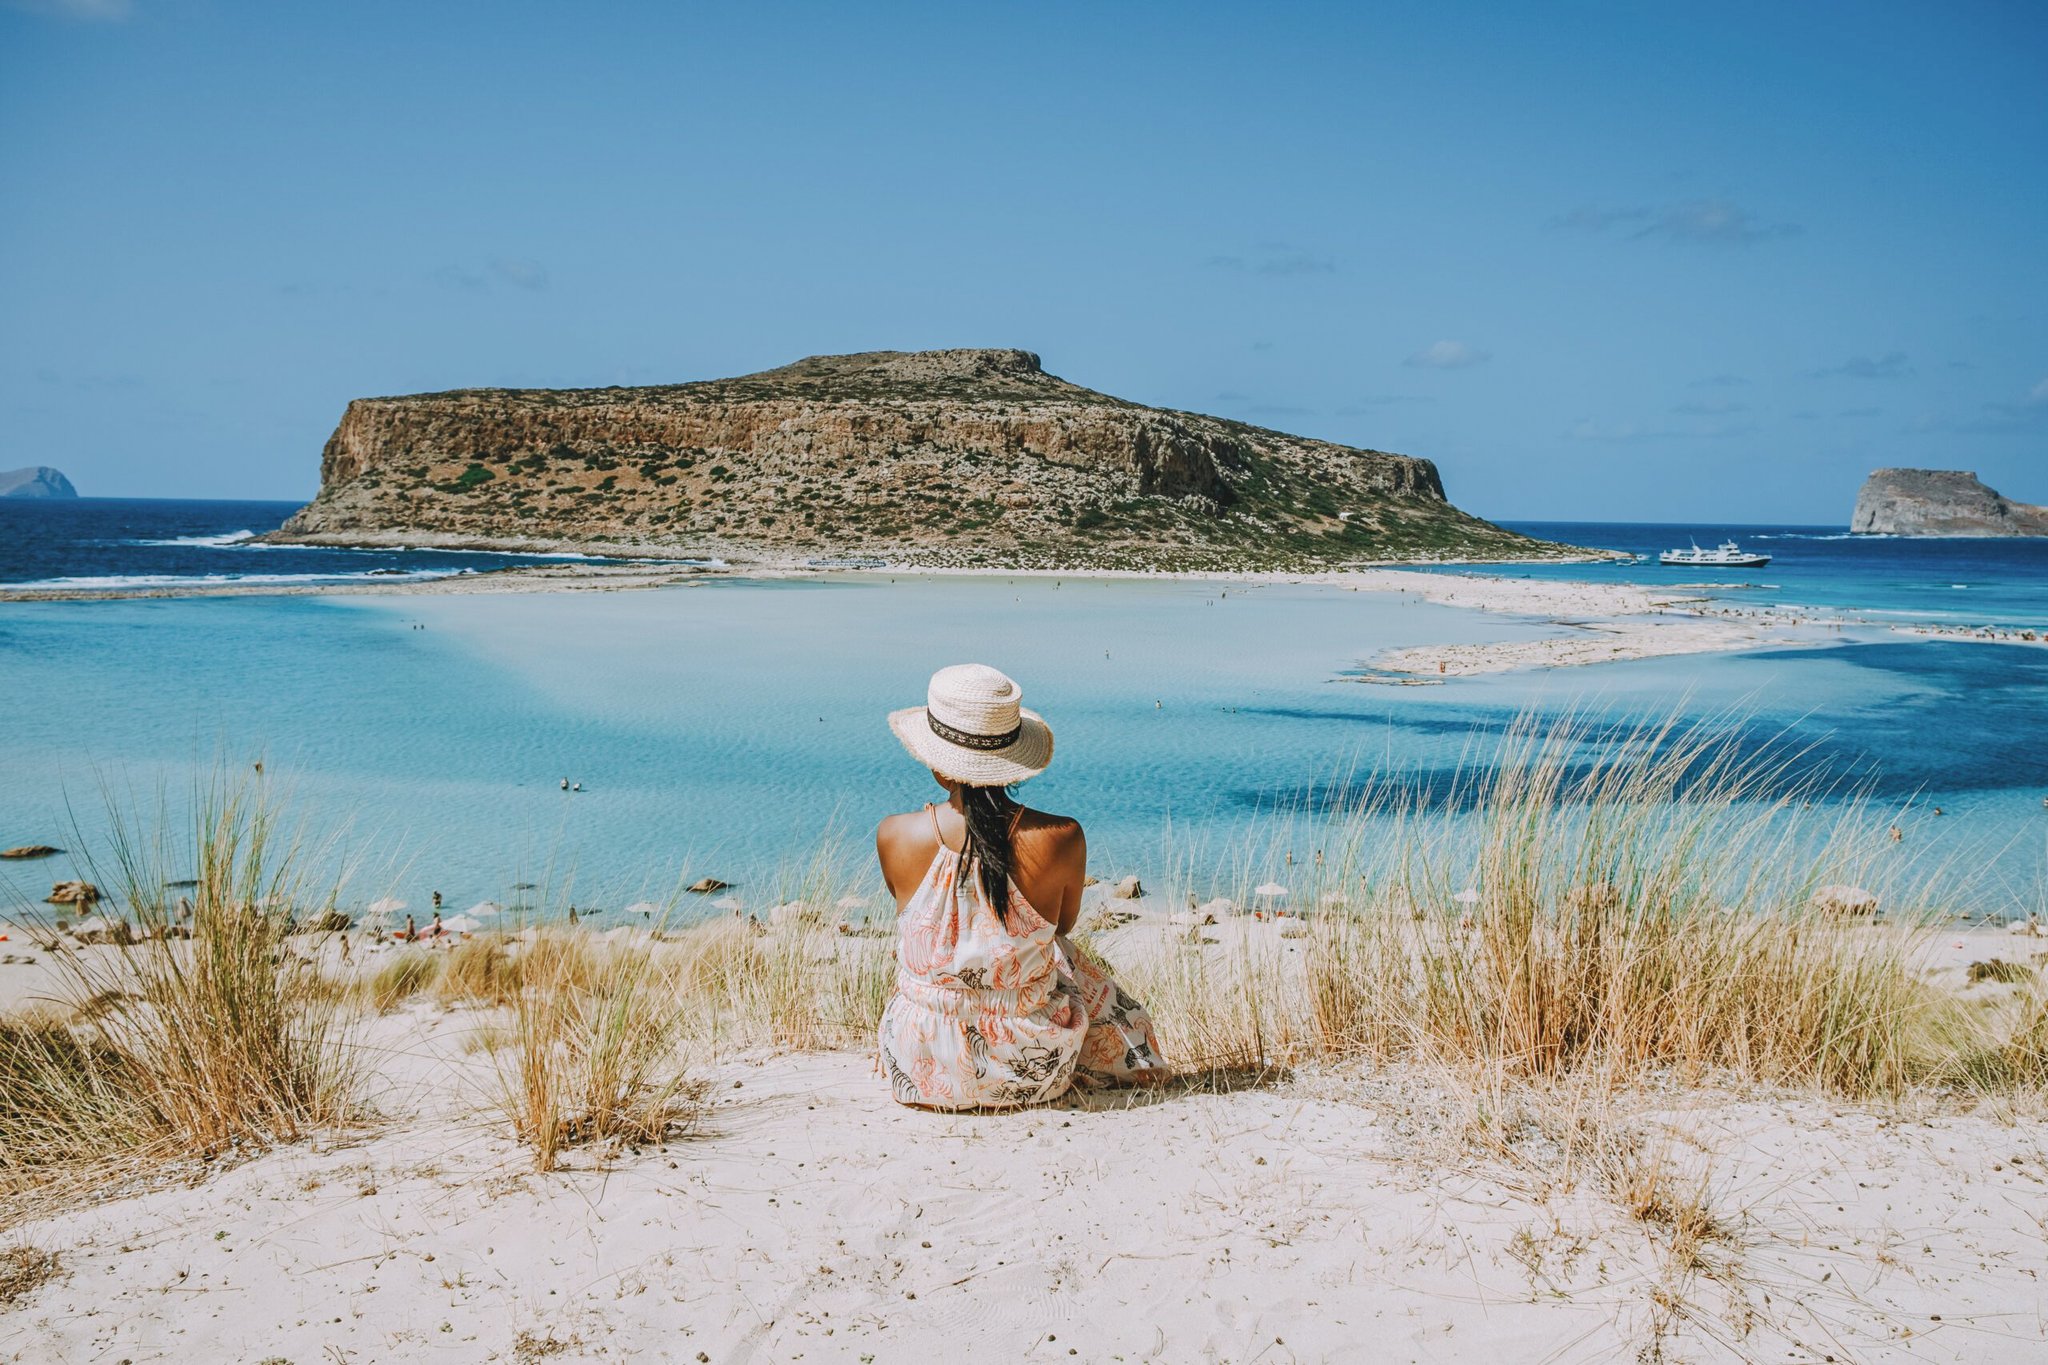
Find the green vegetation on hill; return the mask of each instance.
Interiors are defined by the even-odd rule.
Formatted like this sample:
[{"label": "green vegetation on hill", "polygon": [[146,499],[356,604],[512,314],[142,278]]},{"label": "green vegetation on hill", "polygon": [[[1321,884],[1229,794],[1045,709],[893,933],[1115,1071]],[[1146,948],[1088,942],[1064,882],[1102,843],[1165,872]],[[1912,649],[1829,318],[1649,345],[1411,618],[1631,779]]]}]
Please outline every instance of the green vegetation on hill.
[{"label": "green vegetation on hill", "polygon": [[1335,445],[1209,416],[1143,407],[1048,376],[1028,351],[972,350],[815,357],[753,376],[669,386],[575,390],[470,390],[353,402],[326,448],[320,497],[288,523],[281,538],[517,545],[544,542],[658,554],[714,554],[743,559],[862,555],[926,565],[1188,569],[1315,569],[1380,560],[1543,557],[1567,553],[1462,513],[1447,501],[1433,463],[1415,457]]}]

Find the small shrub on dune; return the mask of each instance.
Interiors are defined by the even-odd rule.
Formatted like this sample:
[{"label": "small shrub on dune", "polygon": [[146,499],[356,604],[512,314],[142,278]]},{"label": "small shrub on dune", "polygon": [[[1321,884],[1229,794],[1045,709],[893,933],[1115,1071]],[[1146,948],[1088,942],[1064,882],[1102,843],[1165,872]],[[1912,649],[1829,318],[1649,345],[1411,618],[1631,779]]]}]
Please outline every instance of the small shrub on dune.
[{"label": "small shrub on dune", "polygon": [[[1970,1028],[1953,1001],[1918,972],[1927,931],[1909,922],[1912,907],[1933,903],[1934,885],[1888,875],[1878,859],[1882,828],[1852,792],[1841,799],[1797,772],[1799,755],[1754,749],[1715,725],[1600,730],[1523,722],[1487,767],[1458,776],[1452,792],[1397,798],[1376,791],[1317,836],[1343,854],[1312,869],[1314,916],[1293,969],[1247,948],[1182,946],[1133,967],[1131,987],[1152,1006],[1169,1048],[1193,1059],[1324,1054],[1495,1066],[1526,1077],[1604,1075],[1617,1084],[1653,1069],[1819,1088],[1850,1096],[1892,1096],[1932,1079],[1969,1043]],[[1853,880],[1885,888],[1884,903],[1906,911],[1880,927],[1814,906],[1816,887]]]},{"label": "small shrub on dune", "polygon": [[547,983],[553,989],[591,989],[598,983],[603,967],[603,947],[586,933],[559,929],[548,929],[540,932],[522,945],[517,961],[517,968],[526,983]]},{"label": "small shrub on dune", "polygon": [[2035,991],[2019,999],[2009,1030],[2001,1037],[1986,1041],[1957,1057],[1951,1069],[1953,1078],[1963,1087],[1983,1095],[2032,1094],[2037,1102],[2048,1101],[2048,992]]},{"label": "small shrub on dune", "polygon": [[388,1012],[435,986],[444,969],[444,958],[426,949],[407,949],[383,964],[369,978],[365,988],[370,1006],[379,1013]]},{"label": "small shrub on dune", "polygon": [[63,1272],[61,1259],[54,1253],[25,1244],[15,1244],[0,1250],[0,1311],[5,1311]]},{"label": "small shrub on dune", "polygon": [[435,985],[436,998],[443,1004],[505,1005],[513,1002],[519,987],[520,971],[502,939],[494,936],[472,938],[459,944],[447,956]]},{"label": "small shrub on dune", "polygon": [[676,988],[704,1010],[731,1013],[741,1010],[743,1000],[768,973],[769,953],[763,932],[747,921],[729,917],[709,922],[681,933],[670,951],[670,968]]},{"label": "small shrub on dune", "polygon": [[553,1170],[567,1149],[584,1144],[657,1142],[686,1130],[695,1114],[697,1091],[680,1056],[685,1003],[647,946],[616,947],[591,943],[580,933],[552,928],[539,933],[521,955],[508,1048],[496,1054],[501,1082],[501,1105],[519,1139],[531,1148],[536,1169]]},{"label": "small shrub on dune", "polygon": [[[197,1156],[294,1138],[354,1115],[357,1072],[331,992],[315,989],[315,969],[291,949],[292,906],[331,906],[332,895],[307,885],[298,844],[280,833],[277,812],[257,787],[220,780],[198,794],[195,829],[185,843],[160,820],[151,832],[117,808],[109,837],[110,867],[87,867],[94,883],[113,887],[142,930],[144,941],[117,951],[57,954],[60,1002],[78,1013],[68,1030],[14,1026],[0,1033],[0,1076],[27,1085],[28,1104],[1,1104],[0,1161],[41,1167],[143,1152]],[[197,873],[182,913],[165,899],[173,866]],[[169,933],[182,923],[189,940]]]},{"label": "small shrub on dune", "polygon": [[139,1086],[122,1051],[95,1038],[90,1030],[76,1031],[53,1015],[0,1018],[0,1176],[4,1185],[32,1179],[41,1170],[67,1162],[92,1159],[110,1149],[143,1146],[157,1136],[156,1117],[138,1095]]}]

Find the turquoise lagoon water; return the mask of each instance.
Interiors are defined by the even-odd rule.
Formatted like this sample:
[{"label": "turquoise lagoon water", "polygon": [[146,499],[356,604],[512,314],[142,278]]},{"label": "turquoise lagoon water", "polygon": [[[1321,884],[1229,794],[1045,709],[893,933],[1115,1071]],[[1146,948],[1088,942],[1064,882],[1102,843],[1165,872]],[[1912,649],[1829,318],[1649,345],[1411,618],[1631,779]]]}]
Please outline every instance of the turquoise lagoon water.
[{"label": "turquoise lagoon water", "polygon": [[[313,830],[338,831],[359,859],[350,899],[534,900],[515,884],[536,881],[588,908],[667,898],[680,876],[719,875],[751,907],[777,899],[777,878],[836,829],[856,869],[874,820],[936,793],[883,725],[886,710],[920,701],[925,677],[941,664],[976,658],[1009,670],[1057,730],[1058,757],[1028,799],[1086,820],[1097,871],[1159,876],[1169,859],[1260,841],[1281,813],[1370,780],[1440,791],[1527,709],[1625,715],[1739,712],[1745,737],[1811,745],[1811,762],[1861,778],[1905,828],[1912,851],[1988,869],[1999,896],[2037,899],[2048,842],[2048,650],[1916,640],[1852,629],[1828,646],[1496,676],[1414,688],[1362,685],[1352,673],[1392,644],[1517,639],[1552,627],[1328,587],[1131,580],[846,575],[794,582],[715,578],[660,591],[442,596],[222,598],[0,604],[0,714],[6,715],[0,842],[102,846],[107,786],[150,800],[161,783],[176,806],[198,776],[257,761]],[[0,892],[41,893],[72,864],[58,859],[0,869]]]}]

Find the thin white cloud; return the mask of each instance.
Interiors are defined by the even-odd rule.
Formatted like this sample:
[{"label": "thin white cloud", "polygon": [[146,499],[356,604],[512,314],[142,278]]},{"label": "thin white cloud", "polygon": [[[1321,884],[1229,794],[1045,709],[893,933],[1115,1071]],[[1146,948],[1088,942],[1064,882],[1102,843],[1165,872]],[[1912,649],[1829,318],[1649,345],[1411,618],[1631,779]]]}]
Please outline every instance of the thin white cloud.
[{"label": "thin white cloud", "polygon": [[1491,353],[1455,340],[1440,340],[1408,357],[1403,363],[1408,367],[1446,369],[1465,368],[1483,363],[1491,358]]},{"label": "thin white cloud", "polygon": [[1753,434],[1757,429],[1754,423],[1716,423],[1689,429],[1650,427],[1634,422],[1602,423],[1583,418],[1564,433],[1567,439],[1590,442],[1622,442],[1679,439],[1726,439]]},{"label": "thin white cloud", "polygon": [[131,0],[6,0],[8,7],[47,17],[84,22],[116,23],[125,21],[134,15]]},{"label": "thin white cloud", "polygon": [[490,261],[491,270],[502,279],[518,287],[531,290],[540,290],[548,287],[549,278],[547,270],[540,262],[523,258],[500,258]]},{"label": "thin white cloud", "polygon": [[1600,235],[1612,228],[1634,226],[1626,235],[1630,240],[1658,239],[1724,245],[1747,245],[1799,235],[1804,229],[1793,223],[1766,220],[1726,199],[1712,198],[1650,206],[1584,206],[1551,220],[1550,226]]},{"label": "thin white cloud", "polygon": [[1984,435],[2027,433],[2048,430],[2048,378],[2044,378],[2032,386],[2019,402],[1989,402],[1981,404],[1978,416],[1960,418],[1941,414],[1923,416],[1908,424],[1906,431],[1910,434],[1934,433]]},{"label": "thin white cloud", "polygon": [[469,292],[480,292],[502,285],[533,291],[545,290],[549,283],[548,273],[543,263],[525,258],[493,258],[480,267],[449,264],[434,271],[434,279],[444,287]]},{"label": "thin white cloud", "polygon": [[1608,208],[1585,206],[1551,220],[1550,226],[1571,228],[1594,233],[1601,232],[1618,223],[1640,221],[1649,217],[1651,211],[1644,207]]},{"label": "thin white cloud", "polygon": [[1284,242],[1259,242],[1251,255],[1228,254],[1211,256],[1202,262],[1204,268],[1234,273],[1248,273],[1272,277],[1335,273],[1337,269],[1334,259],[1309,253]]},{"label": "thin white cloud", "polygon": [[1390,394],[1363,398],[1336,408],[1335,413],[1341,416],[1365,415],[1384,407],[1414,403],[1428,403],[1436,401],[1428,397],[1413,395]]},{"label": "thin white cloud", "polygon": [[1892,351],[1878,357],[1860,356],[1852,357],[1839,365],[1810,372],[1810,377],[1845,377],[1876,380],[1907,378],[1916,373],[1904,352]]}]

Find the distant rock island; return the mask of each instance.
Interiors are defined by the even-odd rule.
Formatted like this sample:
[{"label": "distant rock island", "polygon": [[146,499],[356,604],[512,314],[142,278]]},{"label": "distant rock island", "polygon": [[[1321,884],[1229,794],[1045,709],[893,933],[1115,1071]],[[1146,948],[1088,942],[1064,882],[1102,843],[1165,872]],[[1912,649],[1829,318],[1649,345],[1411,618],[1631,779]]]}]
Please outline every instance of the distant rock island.
[{"label": "distant rock island", "polygon": [[740,378],[655,387],[584,390],[479,389],[351,401],[323,453],[320,494],[273,537],[303,543],[580,549],[633,554],[715,555],[740,560],[872,557],[913,564],[1002,567],[1303,568],[1372,560],[1541,557],[1568,553],[1465,514],[1447,502],[1435,465],[1425,459],[1328,443],[1198,414],[1147,408],[1049,376],[1032,352],[985,349],[820,356]]},{"label": "distant rock island", "polygon": [[2048,535],[2048,508],[2014,502],[1984,485],[1973,471],[1887,468],[1872,472],[1858,494],[1850,528],[1852,533],[1939,537],[2011,537]]},{"label": "distant rock island", "polygon": [[0,471],[0,497],[31,499],[73,499],[79,496],[75,488],[62,472],[52,467],[33,466],[7,471]]}]

